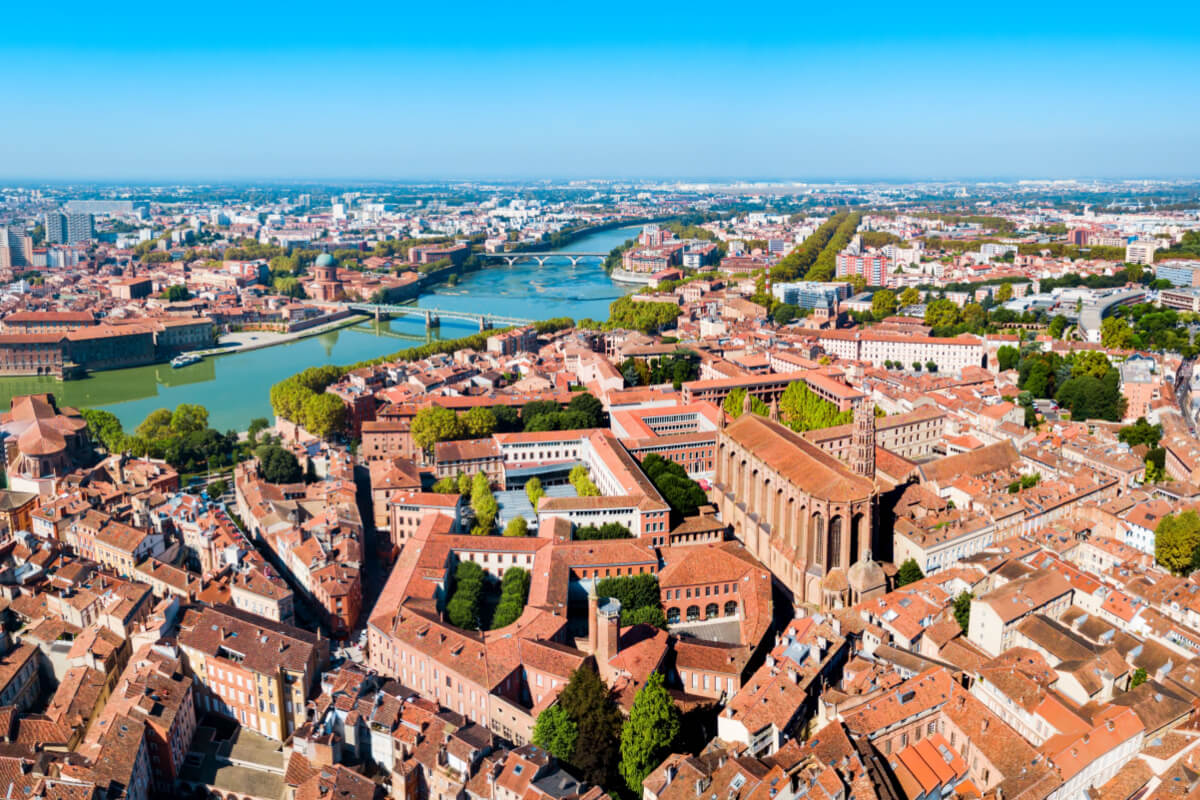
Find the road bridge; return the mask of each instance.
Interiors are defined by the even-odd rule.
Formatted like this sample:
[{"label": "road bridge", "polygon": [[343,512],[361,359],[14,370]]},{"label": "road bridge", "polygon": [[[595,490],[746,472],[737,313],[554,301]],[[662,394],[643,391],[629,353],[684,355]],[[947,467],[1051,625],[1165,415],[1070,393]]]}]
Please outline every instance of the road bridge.
[{"label": "road bridge", "polygon": [[529,260],[535,260],[541,267],[548,258],[567,258],[573,267],[583,260],[590,259],[603,261],[610,254],[606,252],[552,252],[522,251],[520,252],[507,252],[485,253],[479,254],[486,258],[503,259],[510,267],[518,261]]},{"label": "road bridge", "polygon": [[477,323],[481,332],[496,327],[518,327],[532,324],[534,320],[503,315],[489,314],[405,305],[358,303],[349,303],[346,307],[352,310],[369,314],[379,320],[386,316],[412,316],[423,317],[427,328],[439,327],[442,319],[448,319],[473,322]]}]

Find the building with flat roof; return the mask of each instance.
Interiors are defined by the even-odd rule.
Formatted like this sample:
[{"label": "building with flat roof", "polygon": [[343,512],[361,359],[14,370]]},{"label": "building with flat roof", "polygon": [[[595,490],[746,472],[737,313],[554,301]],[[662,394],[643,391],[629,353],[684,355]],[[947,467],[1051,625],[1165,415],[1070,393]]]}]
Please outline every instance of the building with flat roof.
[{"label": "building with flat roof", "polygon": [[1167,261],[1159,262],[1154,265],[1155,279],[1169,280],[1174,287],[1200,287],[1200,260],[1181,260],[1173,259]]}]

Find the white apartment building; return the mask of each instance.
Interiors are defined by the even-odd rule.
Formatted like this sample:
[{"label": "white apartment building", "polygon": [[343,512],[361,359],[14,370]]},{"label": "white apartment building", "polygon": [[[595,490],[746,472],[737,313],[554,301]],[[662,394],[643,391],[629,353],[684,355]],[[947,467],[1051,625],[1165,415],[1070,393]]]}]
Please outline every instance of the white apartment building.
[{"label": "white apartment building", "polygon": [[823,331],[818,342],[827,353],[843,358],[868,362],[877,367],[887,361],[899,362],[906,365],[917,362],[923,365],[932,360],[940,373],[959,373],[965,367],[983,365],[984,349],[982,339],[967,335],[951,338],[872,333],[868,331]]}]

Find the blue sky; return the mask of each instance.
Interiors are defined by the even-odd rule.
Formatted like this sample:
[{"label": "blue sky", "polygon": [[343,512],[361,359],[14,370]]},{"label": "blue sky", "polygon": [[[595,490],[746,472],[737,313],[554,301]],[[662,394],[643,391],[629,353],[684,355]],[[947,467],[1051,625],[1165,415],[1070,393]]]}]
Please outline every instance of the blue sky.
[{"label": "blue sky", "polygon": [[96,179],[670,177],[712,178],[1200,177],[1200,14],[1193,4],[1161,2],[1147,16],[1128,6],[1073,3],[755,3],[650,4],[321,2],[161,4],[131,0],[116,4],[57,2],[51,7],[19,0],[7,8],[0,36],[7,112],[0,128],[0,179]]}]

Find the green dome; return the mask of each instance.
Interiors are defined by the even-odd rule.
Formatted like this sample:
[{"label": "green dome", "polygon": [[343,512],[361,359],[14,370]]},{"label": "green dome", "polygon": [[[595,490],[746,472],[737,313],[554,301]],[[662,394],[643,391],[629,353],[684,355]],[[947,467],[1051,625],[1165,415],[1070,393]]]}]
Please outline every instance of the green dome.
[{"label": "green dome", "polygon": [[335,266],[335,260],[330,254],[324,253],[316,257],[315,264],[316,267],[330,267]]}]

